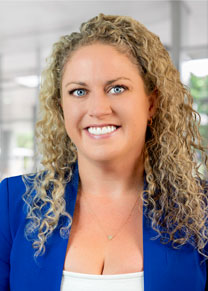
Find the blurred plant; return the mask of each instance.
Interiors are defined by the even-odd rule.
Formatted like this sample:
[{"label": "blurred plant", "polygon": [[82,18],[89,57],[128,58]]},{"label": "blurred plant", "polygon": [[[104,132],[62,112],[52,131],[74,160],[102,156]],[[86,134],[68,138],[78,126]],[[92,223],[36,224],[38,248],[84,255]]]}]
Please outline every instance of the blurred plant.
[{"label": "blurred plant", "polygon": [[31,149],[33,148],[33,137],[32,133],[19,133],[18,135],[17,133],[16,139],[16,143],[17,147]]},{"label": "blurred plant", "polygon": [[200,114],[202,119],[200,127],[200,132],[202,136],[206,139],[206,142],[208,142],[208,76],[202,77],[198,77],[193,74],[191,74],[189,82],[189,86],[191,91],[192,96],[194,97],[194,101],[196,109]]},{"label": "blurred plant", "polygon": [[[204,140],[203,144],[206,146],[208,145],[208,76],[203,77],[199,77],[191,73],[191,74],[189,82],[189,87],[192,95],[194,99],[194,104],[195,108],[199,113],[201,117],[201,122],[199,130]],[[200,163],[201,157],[201,153],[197,150],[197,155]],[[201,165],[200,169],[202,173],[207,171],[206,170],[206,169]]]}]

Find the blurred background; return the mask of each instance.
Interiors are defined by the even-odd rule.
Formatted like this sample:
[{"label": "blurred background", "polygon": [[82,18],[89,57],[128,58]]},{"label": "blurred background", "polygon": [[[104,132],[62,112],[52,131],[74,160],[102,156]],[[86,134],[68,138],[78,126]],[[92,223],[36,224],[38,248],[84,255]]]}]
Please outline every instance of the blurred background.
[{"label": "blurred background", "polygon": [[35,156],[34,128],[37,117],[40,74],[46,63],[46,57],[50,54],[52,45],[61,36],[78,30],[80,24],[99,13],[129,15],[141,22],[151,31],[157,34],[169,52],[176,66],[181,74],[181,80],[189,87],[194,98],[194,108],[200,113],[201,119],[200,131],[207,143],[208,137],[208,1],[192,1],[188,0],[180,1],[138,1],[36,1],[0,1],[0,180],[7,176],[12,176],[36,171],[39,167],[39,163]]}]

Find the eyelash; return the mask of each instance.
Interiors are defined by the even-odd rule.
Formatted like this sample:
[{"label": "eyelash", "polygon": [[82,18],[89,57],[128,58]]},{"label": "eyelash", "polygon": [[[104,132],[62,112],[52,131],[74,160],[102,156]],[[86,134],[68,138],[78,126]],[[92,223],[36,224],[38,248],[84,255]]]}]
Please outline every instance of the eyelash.
[{"label": "eyelash", "polygon": [[[117,85],[114,86],[109,89],[109,91],[114,88],[119,87],[124,89],[125,90],[129,89],[126,87],[127,86],[117,84]],[[70,95],[73,95],[74,92],[80,90],[88,91],[86,89],[82,88],[76,88],[78,89],[74,89],[70,91],[69,92]],[[77,97],[81,97],[86,95],[82,95],[80,96],[75,96]],[[120,94],[124,92],[119,92],[121,93],[117,93]]]}]

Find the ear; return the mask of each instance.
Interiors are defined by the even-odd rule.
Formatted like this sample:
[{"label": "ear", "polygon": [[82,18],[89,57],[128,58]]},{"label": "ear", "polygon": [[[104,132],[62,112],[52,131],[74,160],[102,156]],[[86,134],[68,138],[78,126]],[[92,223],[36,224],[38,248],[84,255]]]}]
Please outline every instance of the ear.
[{"label": "ear", "polygon": [[157,108],[158,94],[158,90],[156,89],[154,89],[152,93],[148,96],[149,102],[149,118],[150,118],[155,115],[156,110]]}]

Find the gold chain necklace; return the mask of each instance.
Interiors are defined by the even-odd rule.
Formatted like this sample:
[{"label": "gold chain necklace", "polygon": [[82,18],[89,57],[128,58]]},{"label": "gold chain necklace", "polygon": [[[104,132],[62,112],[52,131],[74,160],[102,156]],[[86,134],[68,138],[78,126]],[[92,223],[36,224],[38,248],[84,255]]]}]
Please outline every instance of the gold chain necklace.
[{"label": "gold chain necklace", "polygon": [[106,234],[106,233],[103,227],[98,218],[92,209],[89,205],[86,198],[87,197],[81,196],[85,199],[86,203],[88,206],[91,212],[96,218],[97,219],[96,221],[105,234],[105,236],[106,236],[108,240],[110,240],[114,239],[123,228],[126,224],[131,216],[134,209],[139,198],[139,194],[134,204],[132,209],[125,222],[119,229],[116,234],[112,235],[110,235]]}]

